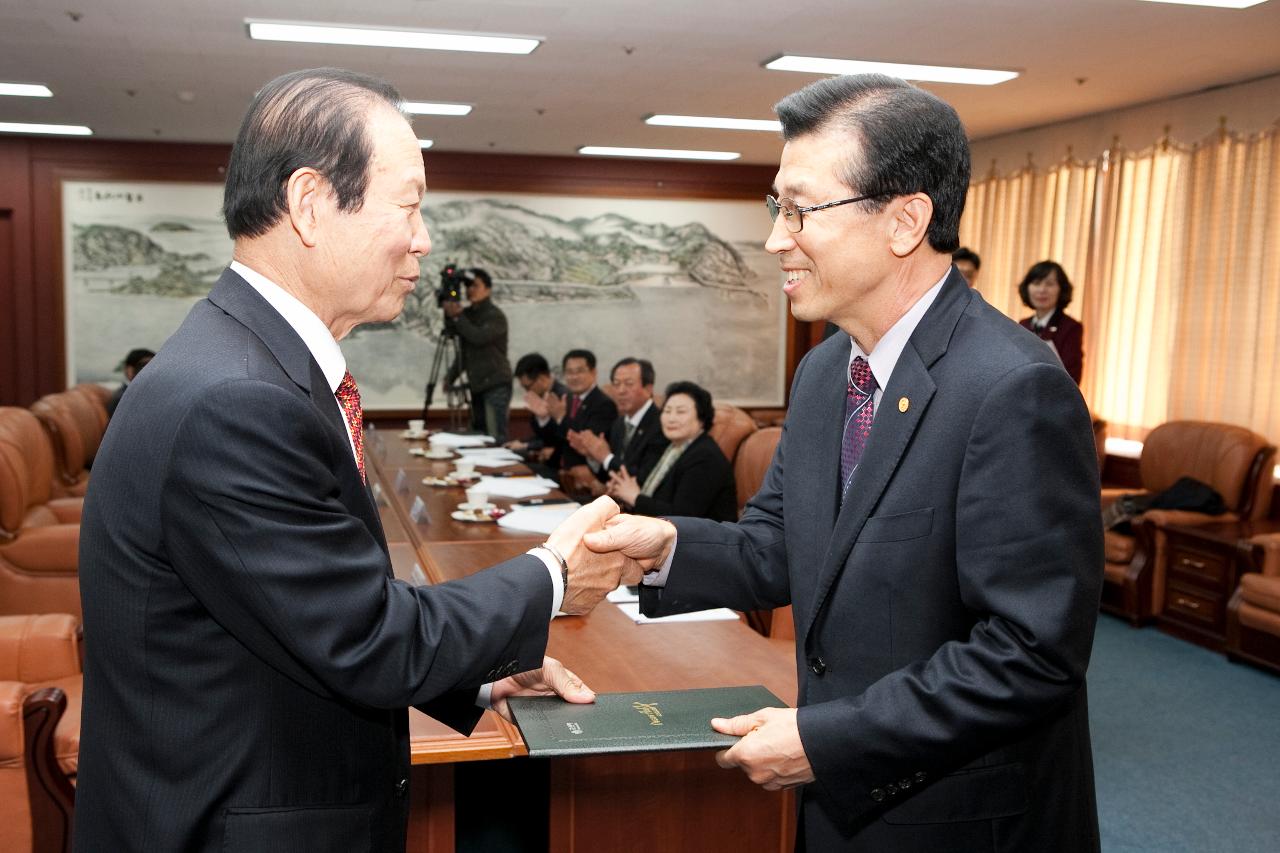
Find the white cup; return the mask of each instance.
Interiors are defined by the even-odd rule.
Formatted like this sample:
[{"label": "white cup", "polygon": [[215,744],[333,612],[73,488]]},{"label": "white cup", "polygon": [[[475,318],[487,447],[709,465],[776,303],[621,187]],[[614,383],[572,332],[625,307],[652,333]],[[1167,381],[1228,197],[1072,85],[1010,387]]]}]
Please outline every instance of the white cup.
[{"label": "white cup", "polygon": [[425,431],[425,419],[410,419],[408,422],[408,429],[410,433],[419,434]]},{"label": "white cup", "polygon": [[475,460],[464,458],[460,458],[455,463],[455,468],[458,475],[465,477],[471,476],[475,470]]},{"label": "white cup", "polygon": [[468,504],[475,509],[479,509],[485,507],[488,503],[489,495],[484,487],[477,485],[466,489],[466,496]]}]

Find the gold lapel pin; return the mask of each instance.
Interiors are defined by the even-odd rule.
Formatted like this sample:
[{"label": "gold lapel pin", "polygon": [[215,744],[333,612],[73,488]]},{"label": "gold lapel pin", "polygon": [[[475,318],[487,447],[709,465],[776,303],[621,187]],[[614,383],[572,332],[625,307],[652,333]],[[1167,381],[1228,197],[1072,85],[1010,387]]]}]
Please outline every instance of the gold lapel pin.
[{"label": "gold lapel pin", "polygon": [[898,407],[900,412],[904,413],[908,411],[910,403],[909,399],[906,397],[901,397],[898,402]]}]

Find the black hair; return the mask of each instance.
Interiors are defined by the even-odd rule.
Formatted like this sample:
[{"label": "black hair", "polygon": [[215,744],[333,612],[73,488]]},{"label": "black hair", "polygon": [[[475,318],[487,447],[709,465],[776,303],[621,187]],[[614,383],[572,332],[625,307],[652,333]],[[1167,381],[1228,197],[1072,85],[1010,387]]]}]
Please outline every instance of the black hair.
[{"label": "black hair", "polygon": [[520,357],[515,365],[514,376],[532,379],[544,375],[550,375],[550,366],[545,357],[535,352]]},{"label": "black hair", "polygon": [[634,364],[639,366],[640,372],[641,382],[644,387],[653,386],[656,380],[656,373],[653,365],[648,359],[639,359],[632,357],[624,357],[614,364],[610,372],[610,377],[611,381],[619,368]]},{"label": "black hair", "polygon": [[486,289],[492,290],[492,279],[488,272],[482,268],[472,268],[467,271],[468,279],[482,282]]},{"label": "black hair", "polygon": [[863,204],[877,213],[893,198],[920,192],[932,199],[933,211],[926,238],[934,251],[950,253],[959,247],[959,222],[964,209],[970,174],[970,152],[965,130],[955,110],[941,99],[903,80],[883,75],[867,74],[822,79],[786,97],[775,106],[785,141],[835,128],[849,133],[861,150],[857,160],[851,155],[845,162],[840,177],[854,194],[875,194]]},{"label": "black hair", "polygon": [[1029,297],[1029,289],[1030,285],[1044,278],[1051,273],[1055,273],[1060,287],[1060,291],[1056,309],[1063,309],[1072,302],[1073,292],[1073,287],[1062,266],[1053,261],[1046,260],[1036,263],[1029,269],[1018,287],[1018,292],[1022,302],[1026,307],[1035,309]]},{"label": "black hair", "polygon": [[973,264],[975,270],[981,269],[981,260],[979,255],[975,252],[967,247],[961,247],[952,253],[952,262],[967,261]]},{"label": "black hair", "polygon": [[251,102],[232,150],[226,173],[223,214],[231,239],[262,236],[287,213],[286,185],[290,176],[300,168],[311,167],[321,174],[332,188],[341,211],[351,213],[361,209],[368,184],[372,144],[365,130],[370,104],[384,104],[398,111],[402,100],[397,90],[385,81],[371,76],[337,68],[319,68],[287,73],[267,83]]},{"label": "black hair", "polygon": [[569,359],[580,359],[585,360],[590,370],[595,370],[597,362],[594,353],[589,350],[583,349],[572,349],[566,353],[562,359],[562,368],[566,367]]},{"label": "black hair", "polygon": [[689,396],[694,401],[696,414],[704,430],[709,430],[714,422],[715,410],[711,394],[702,387],[691,381],[679,381],[669,384],[665,390],[664,401],[669,400],[673,395],[682,394]]}]

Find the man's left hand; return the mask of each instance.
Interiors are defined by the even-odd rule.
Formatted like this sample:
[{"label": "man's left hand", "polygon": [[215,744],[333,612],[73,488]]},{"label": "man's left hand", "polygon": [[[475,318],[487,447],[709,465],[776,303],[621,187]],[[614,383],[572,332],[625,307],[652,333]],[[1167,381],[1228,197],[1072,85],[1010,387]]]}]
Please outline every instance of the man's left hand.
[{"label": "man's left hand", "polygon": [[512,721],[507,699],[512,696],[543,696],[556,695],[571,703],[586,704],[595,702],[595,693],[558,660],[544,655],[543,667],[494,682],[490,696],[492,708],[506,720]]},{"label": "man's left hand", "polygon": [[742,736],[741,740],[731,748],[717,753],[716,761],[723,768],[741,768],[751,781],[770,791],[780,790],[812,782],[815,778],[798,732],[797,710],[789,708],[765,708],[753,713],[728,719],[716,718],[711,720],[712,728],[721,733]]}]

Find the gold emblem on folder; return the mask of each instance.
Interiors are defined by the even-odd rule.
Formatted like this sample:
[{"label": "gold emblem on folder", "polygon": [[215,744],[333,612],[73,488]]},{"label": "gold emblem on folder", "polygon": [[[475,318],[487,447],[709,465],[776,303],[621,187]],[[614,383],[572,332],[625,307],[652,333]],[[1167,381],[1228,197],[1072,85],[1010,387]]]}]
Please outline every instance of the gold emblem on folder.
[{"label": "gold emblem on folder", "polygon": [[657,704],[658,703],[646,703],[637,701],[632,703],[632,707],[641,714],[648,718],[651,726],[662,726],[662,713]]},{"label": "gold emblem on folder", "polygon": [[904,413],[908,411],[910,403],[909,399],[906,397],[901,397],[898,402],[898,407],[900,412]]}]

